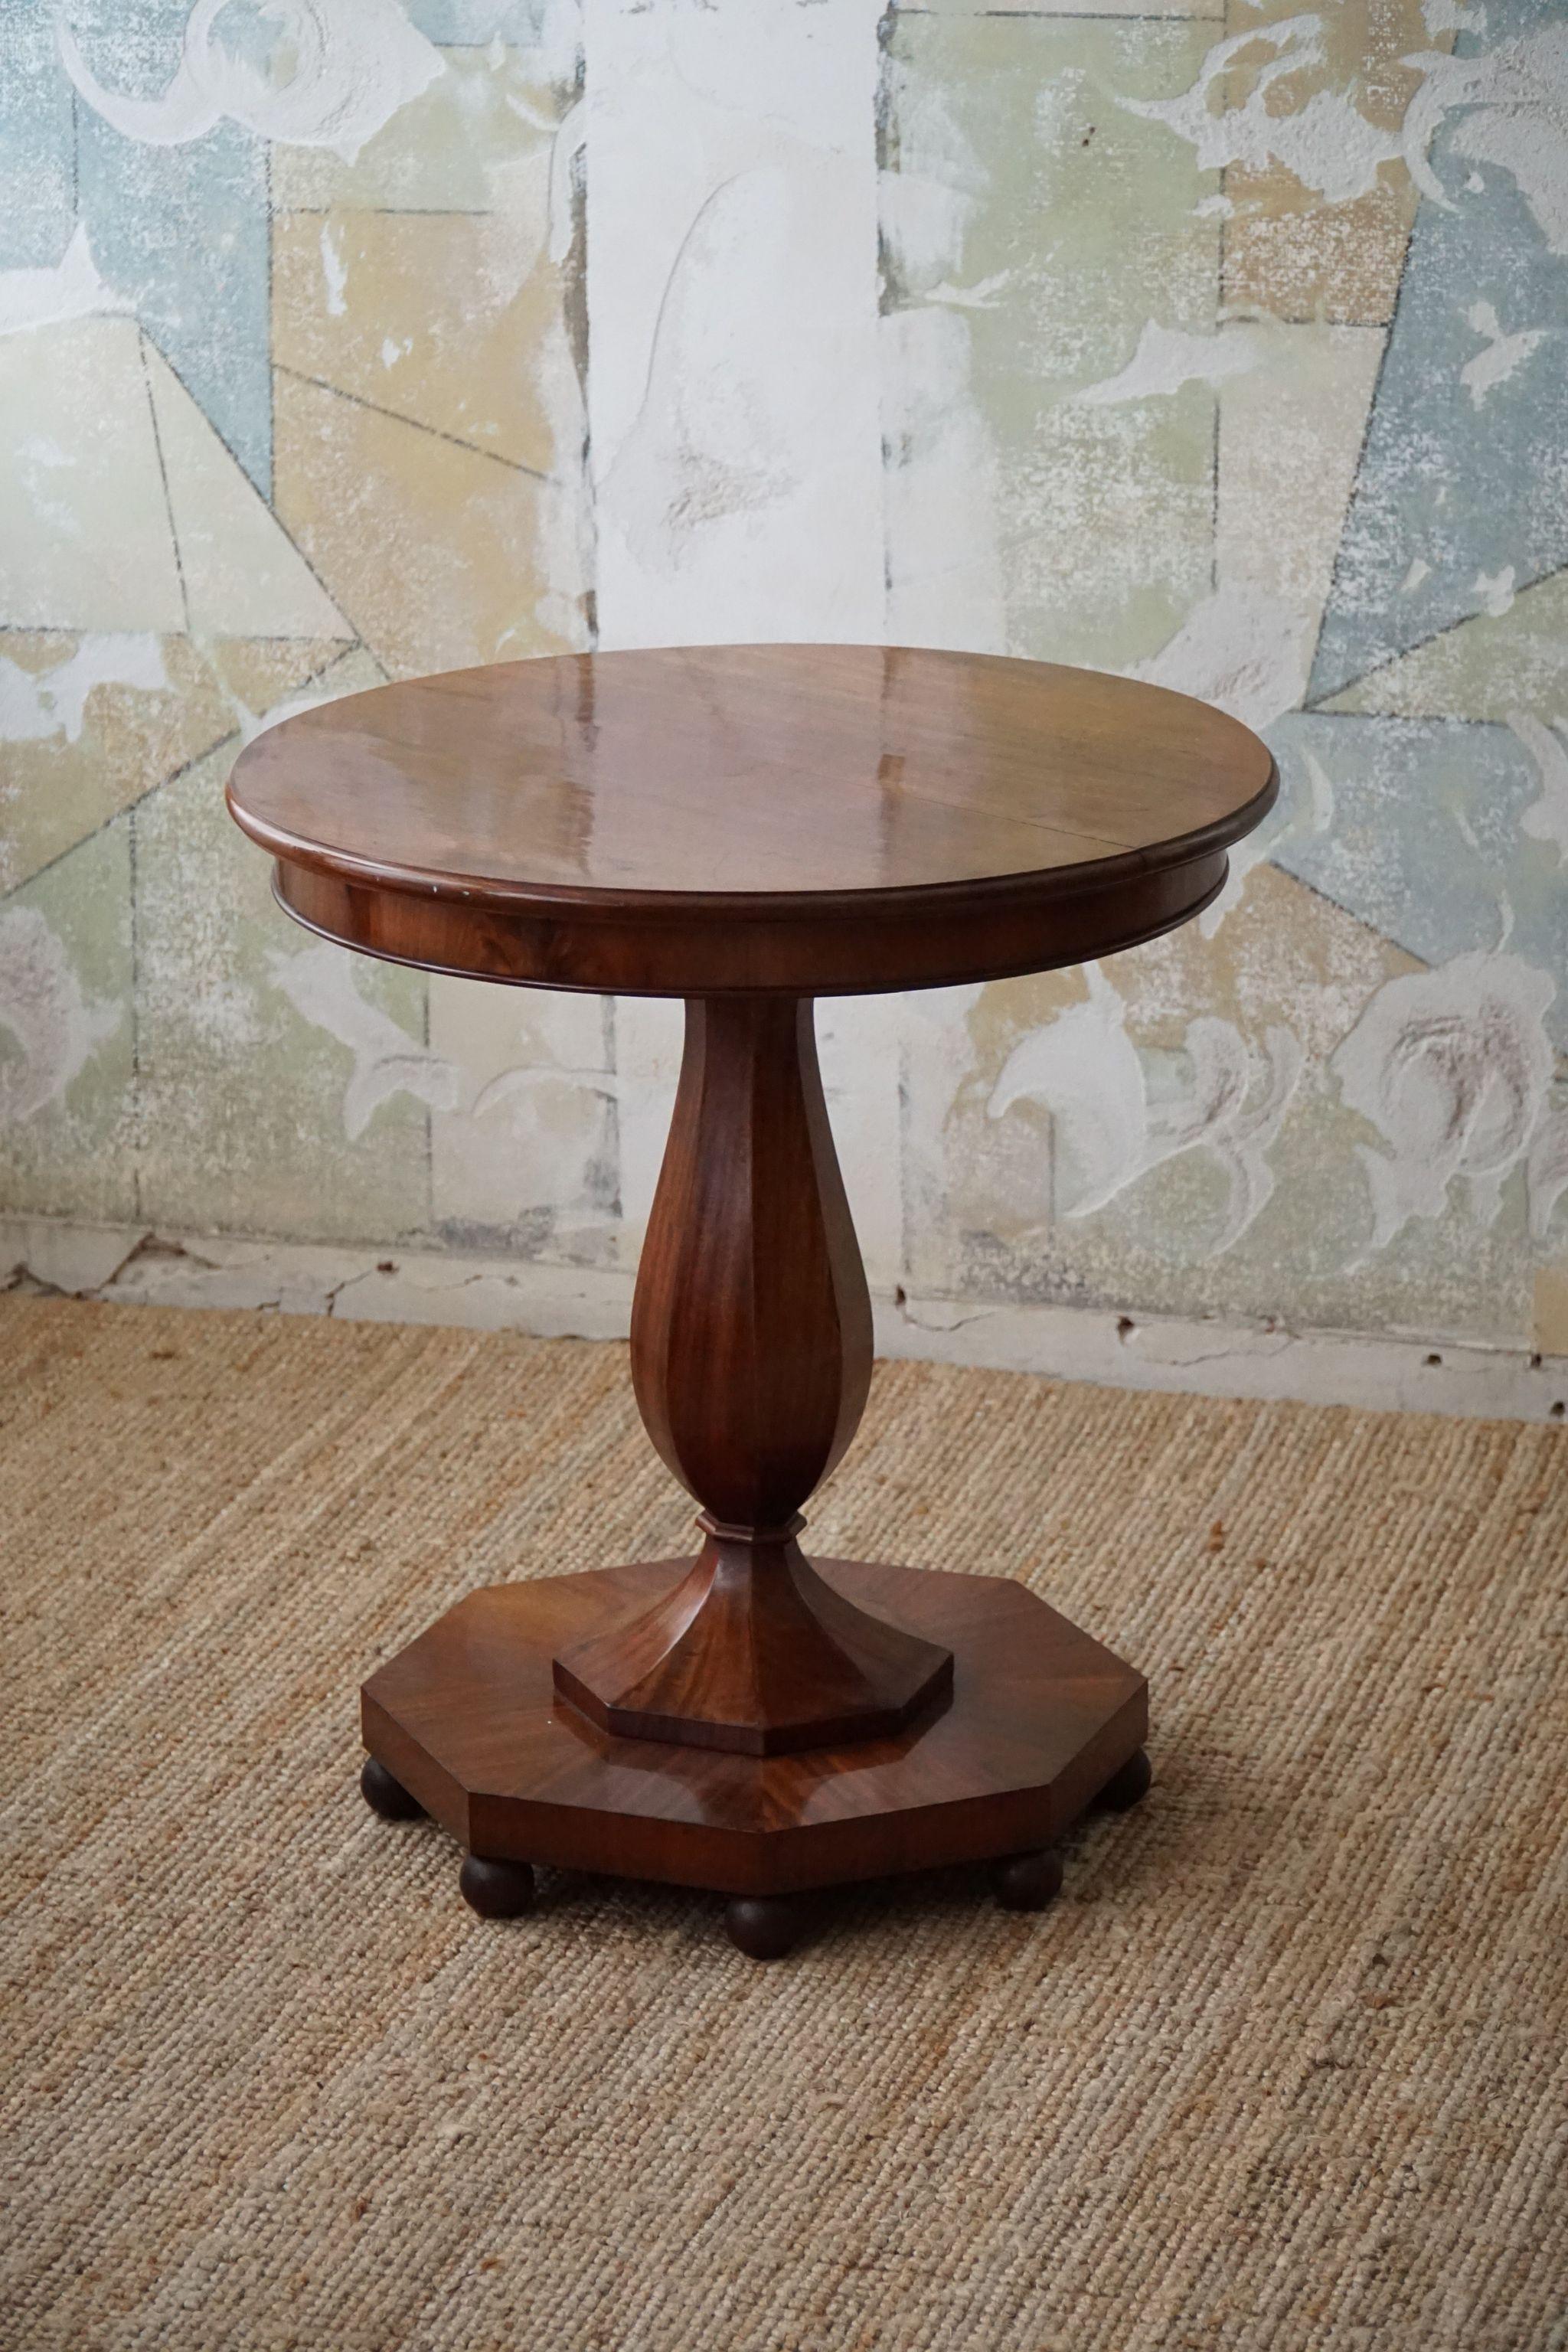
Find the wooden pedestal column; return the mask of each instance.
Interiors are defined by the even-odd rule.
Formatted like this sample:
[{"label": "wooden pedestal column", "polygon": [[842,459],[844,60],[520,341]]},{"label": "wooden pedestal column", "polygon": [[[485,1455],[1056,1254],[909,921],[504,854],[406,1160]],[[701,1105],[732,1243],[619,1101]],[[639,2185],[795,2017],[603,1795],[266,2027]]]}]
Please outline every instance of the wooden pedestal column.
[{"label": "wooden pedestal column", "polygon": [[553,1662],[556,1688],[608,1732],[763,1756],[890,1734],[952,1686],[952,1654],[859,1609],[824,1581],[799,1548],[800,1507],[846,1451],[864,1408],[873,1360],[869,1299],[823,1098],[810,1003],[788,998],[729,996],[691,1000],[673,1123],[642,1257],[632,1321],[632,1378],[646,1425],[663,1460],[702,1507],[703,1546],[687,1578],[647,1614],[565,1651]]}]

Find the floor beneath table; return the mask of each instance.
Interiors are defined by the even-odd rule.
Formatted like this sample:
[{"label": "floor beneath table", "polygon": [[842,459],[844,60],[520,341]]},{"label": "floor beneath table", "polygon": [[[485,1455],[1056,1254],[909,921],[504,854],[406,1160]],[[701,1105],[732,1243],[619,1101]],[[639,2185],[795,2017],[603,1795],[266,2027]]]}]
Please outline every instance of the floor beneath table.
[{"label": "floor beneath table", "polygon": [[1019,1576],[1150,1674],[1156,1787],[1139,1811],[1084,1828],[1058,1906],[1036,1919],[997,1911],[963,1873],[851,1892],[795,1959],[761,1971],[731,1949],[707,1897],[546,1874],[539,1911],[508,1927],[477,1922],[457,1897],[455,1852],[430,1825],[390,1829],[359,1802],[355,1691],[362,1674],[472,1585],[679,1548],[689,1514],[646,1447],[619,1347],[14,1298],[0,1301],[9,1973],[21,1983],[6,2121],[15,2188],[0,2291],[7,2346],[93,2347],[565,2347],[666,2352],[1015,2351],[1152,2352],[1179,2345],[1498,2352],[1550,2342],[1568,2268],[1568,2215],[1549,2159],[1564,2097],[1563,1559],[1568,1556],[1568,1453],[1555,1430],[1122,1393],[909,1364],[879,1370],[863,1435],[813,1517],[819,1549]]}]

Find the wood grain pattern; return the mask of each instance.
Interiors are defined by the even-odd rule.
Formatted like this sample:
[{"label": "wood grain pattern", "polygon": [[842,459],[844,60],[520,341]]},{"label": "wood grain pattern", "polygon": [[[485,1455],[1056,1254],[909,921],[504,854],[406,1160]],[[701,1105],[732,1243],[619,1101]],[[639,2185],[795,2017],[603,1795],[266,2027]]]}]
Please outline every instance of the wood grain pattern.
[{"label": "wood grain pattern", "polygon": [[426,967],[545,985],[680,995],[758,987],[806,995],[931,984],[1070,962],[1152,935],[1196,911],[1224,881],[1224,850],[1262,817],[1277,789],[1272,758],[1249,730],[1185,696],[1099,674],[990,656],[881,647],[762,646],[658,650],[554,657],[388,686],[299,714],[257,738],[237,761],[228,793],[235,820],[279,861],[279,894],[303,922],[349,944]]},{"label": "wood grain pattern", "polygon": [[557,1695],[551,1659],[605,1620],[637,1613],[676,1589],[689,1563],[672,1559],[493,1587],[472,1593],[370,1678],[363,1692],[363,1738],[399,1783],[473,1853],[758,1895],[1049,1847],[1141,1747],[1147,1732],[1147,1687],[1142,1675],[1012,1580],[825,1559],[818,1569],[846,1601],[954,1654],[952,1694],[900,1732],[879,1739],[767,1757],[609,1736]]},{"label": "wood grain pattern", "polygon": [[670,1470],[718,1522],[780,1530],[841,1457],[865,1407],[872,1367],[872,1309],[822,1092],[811,1004],[770,997],[692,1000],[687,1007],[685,1051],[667,1147],[644,1244],[631,1328],[632,1380],[651,1440]]},{"label": "wood grain pattern", "polygon": [[355,950],[429,971],[568,991],[677,997],[731,992],[774,992],[797,996],[851,995],[995,979],[1090,961],[1151,940],[1199,914],[1223,888],[1228,869],[1225,854],[1218,852],[1152,872],[1131,868],[1065,897],[1036,876],[791,907],[765,898],[735,909],[710,903],[700,915],[648,898],[540,912],[492,911],[459,901],[336,877],[290,861],[276,865],[273,888],[280,903],[304,928]]},{"label": "wood grain pattern", "polygon": [[951,1654],[863,1613],[821,1581],[796,1542],[800,1507],[844,1453],[863,1411],[873,1361],[870,1300],[826,1117],[810,1004],[768,995],[689,1002],[685,1049],[670,1133],[639,1266],[631,1331],[632,1378],[645,1424],[667,1465],[703,1507],[704,1544],[686,1580],[653,1611],[602,1632],[556,1659],[556,1685],[608,1730],[763,1754],[889,1732],[951,1681]]}]

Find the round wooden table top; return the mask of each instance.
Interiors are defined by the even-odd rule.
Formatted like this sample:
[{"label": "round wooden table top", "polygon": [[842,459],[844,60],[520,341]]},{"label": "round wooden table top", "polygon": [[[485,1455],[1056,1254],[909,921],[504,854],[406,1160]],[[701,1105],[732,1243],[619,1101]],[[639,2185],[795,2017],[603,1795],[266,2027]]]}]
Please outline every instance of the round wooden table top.
[{"label": "round wooden table top", "polygon": [[947,984],[1079,961],[1155,935],[1201,910],[1225,882],[1226,848],[1261,821],[1278,790],[1268,747],[1238,721],[1182,694],[1100,673],[983,655],[865,646],[761,646],[583,654],[500,665],[385,686],[300,713],[261,734],[238,758],[227,793],[235,821],[276,858],[279,898],[306,926],[364,951],[430,969],[552,987],[678,995],[763,989],[814,996]]}]

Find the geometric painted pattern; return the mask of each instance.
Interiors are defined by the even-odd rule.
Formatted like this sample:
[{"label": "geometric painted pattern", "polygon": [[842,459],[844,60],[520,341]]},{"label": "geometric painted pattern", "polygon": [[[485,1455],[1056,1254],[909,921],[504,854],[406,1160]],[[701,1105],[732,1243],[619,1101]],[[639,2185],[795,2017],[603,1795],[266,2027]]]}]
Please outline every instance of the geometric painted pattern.
[{"label": "geometric painted pattern", "polygon": [[[1447,195],[1423,198],[1417,213],[1313,666],[1308,698],[1321,702],[1386,663],[1475,615],[1503,610],[1519,592],[1568,563],[1568,236],[1553,250],[1517,177],[1495,164],[1471,170],[1464,154],[1468,118],[1463,112],[1433,140],[1430,166]],[[1507,0],[1488,8],[1488,45],[1542,23],[1538,0]],[[1461,36],[1458,54],[1473,55],[1480,37]]]},{"label": "geometric painted pattern", "polygon": [[[80,1215],[153,1213],[175,1224],[358,1238],[478,1223],[549,1244],[536,1198],[569,1223],[602,1194],[604,1099],[556,1083],[527,1212],[464,1191],[478,1157],[431,1134],[479,1087],[454,1058],[427,1047],[432,992],[422,976],[300,950],[225,815],[221,791],[237,748],[279,709],[414,672],[583,643],[585,619],[577,555],[583,426],[564,268],[577,198],[551,181],[557,131],[573,100],[576,35],[546,34],[540,9],[455,0],[322,5],[296,53],[279,11],[193,9],[186,0],[138,0],[122,10],[28,11],[6,38],[5,208],[0,221],[0,1150],[9,1206]],[[552,1053],[527,1011],[511,1022],[505,1067]],[[401,1080],[425,1056],[433,1074],[414,1095]]]},{"label": "geometric painted pattern", "polygon": [[[1544,793],[1541,742],[1530,727],[1440,719],[1353,718],[1308,712],[1279,721],[1272,733],[1289,759],[1314,758],[1333,794],[1333,824],[1279,847],[1278,863],[1432,968],[1479,948],[1504,945],[1552,974],[1568,970],[1568,891],[1562,870],[1526,824]],[[1548,1024],[1561,1043],[1568,1046],[1568,987],[1552,1001]]]},{"label": "geometric painted pattern", "polygon": [[873,1284],[952,1302],[1061,1301],[1568,1346],[1568,32],[1543,0],[1121,0],[1105,7],[657,0],[312,0],[310,9],[71,0],[7,14],[0,99],[0,1198],[21,1212],[631,1264],[654,1189],[679,1046],[678,1011],[432,979],[323,950],[285,923],[221,802],[235,751],[278,711],[401,676],[592,646],[773,637],[947,645],[1086,664],[1203,695],[1268,734],[1283,773],[1280,806],[1200,923],[1094,970],[818,1009],[826,1087]]}]

